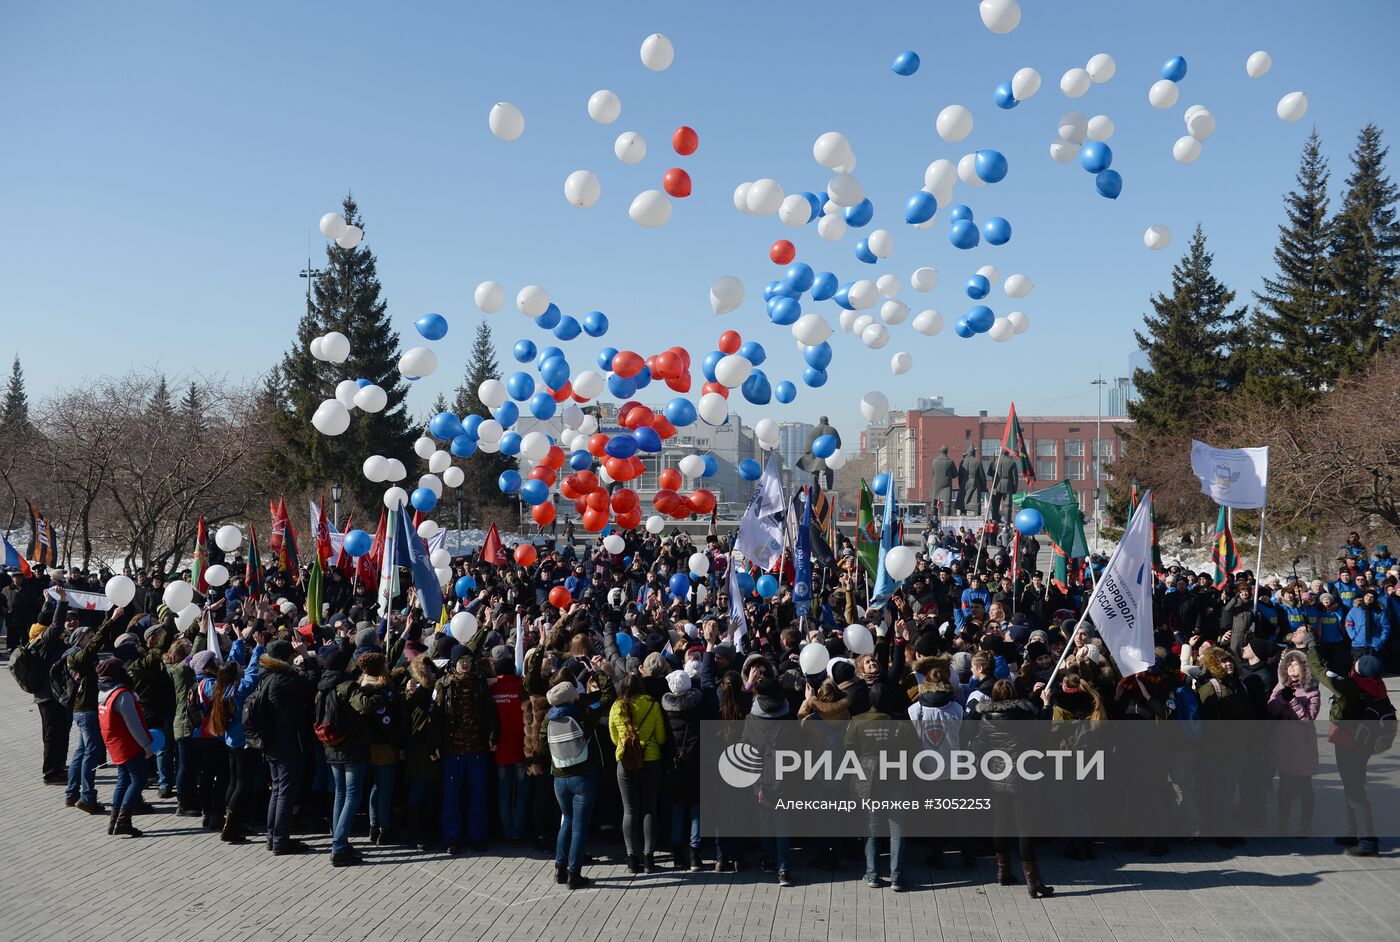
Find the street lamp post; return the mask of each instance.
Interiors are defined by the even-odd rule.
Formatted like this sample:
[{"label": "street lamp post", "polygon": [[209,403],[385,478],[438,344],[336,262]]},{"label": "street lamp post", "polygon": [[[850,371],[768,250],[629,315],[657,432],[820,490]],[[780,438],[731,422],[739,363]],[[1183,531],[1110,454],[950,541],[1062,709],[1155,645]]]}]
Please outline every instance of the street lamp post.
[{"label": "street lamp post", "polygon": [[1100,450],[1103,388],[1106,383],[1101,374],[1090,384],[1096,386],[1097,406],[1095,437],[1092,448],[1092,457],[1094,469],[1094,533],[1095,551],[1099,551],[1100,535],[1101,501],[1100,490]]},{"label": "street lamp post", "polygon": [[339,529],[339,513],[341,501],[343,494],[343,489],[341,484],[337,482],[332,485],[331,491],[333,503],[333,521],[336,528]]}]

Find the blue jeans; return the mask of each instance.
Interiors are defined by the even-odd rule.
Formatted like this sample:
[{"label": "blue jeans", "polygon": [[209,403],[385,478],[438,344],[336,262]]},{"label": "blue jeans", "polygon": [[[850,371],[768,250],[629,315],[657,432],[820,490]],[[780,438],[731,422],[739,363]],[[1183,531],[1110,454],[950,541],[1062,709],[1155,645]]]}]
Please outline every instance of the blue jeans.
[{"label": "blue jeans", "polygon": [[74,712],[74,721],[78,728],[78,744],[69,762],[67,798],[82,801],[89,804],[97,804],[97,795],[95,781],[95,771],[102,754],[102,740],[97,710]]},{"label": "blue jeans", "polygon": [[[883,819],[888,826],[890,846],[890,875],[891,883],[897,885],[902,883],[902,853],[903,845],[902,824],[896,816],[888,816]],[[869,816],[865,844],[866,870],[865,877],[867,881],[877,878],[879,873],[879,827],[880,817],[873,813]]]},{"label": "blue jeans", "polygon": [[790,841],[786,834],[778,834],[762,837],[760,846],[762,854],[769,859],[775,861],[777,870],[787,870],[789,862],[788,858]]},{"label": "blue jeans", "polygon": [[350,837],[361,802],[367,763],[363,762],[327,763],[334,782],[332,853],[341,853],[350,849]]},{"label": "blue jeans", "polygon": [[[686,804],[676,803],[672,809],[672,848],[674,854],[687,842],[692,851],[700,849],[701,843],[700,807],[696,804]],[[688,819],[689,825],[687,835],[685,826]]]},{"label": "blue jeans", "polygon": [[370,790],[369,815],[371,826],[385,829],[389,827],[396,769],[395,764],[378,764],[369,766]]},{"label": "blue jeans", "polygon": [[474,844],[484,843],[486,839],[487,816],[486,812],[488,767],[491,757],[489,751],[463,755],[442,755],[443,786],[441,819],[443,840],[448,846],[458,844],[462,837],[462,790],[465,779],[467,795],[467,839]]},{"label": "blue jeans", "polygon": [[590,772],[568,776],[553,776],[555,795],[562,817],[556,844],[556,866],[566,866],[568,870],[576,872],[581,869],[588,826],[597,796],[598,772]]},{"label": "blue jeans", "polygon": [[127,808],[137,802],[144,783],[149,761],[143,753],[118,766],[118,773],[112,803],[114,809]]},{"label": "blue jeans", "polygon": [[524,835],[530,798],[529,783],[526,767],[523,763],[497,766],[498,808],[502,830],[507,840],[520,840]]},{"label": "blue jeans", "polygon": [[173,735],[173,725],[170,721],[156,727],[151,727],[160,729],[164,738],[164,748],[156,755],[157,785],[159,789],[173,788],[176,782],[175,771],[176,744]]}]

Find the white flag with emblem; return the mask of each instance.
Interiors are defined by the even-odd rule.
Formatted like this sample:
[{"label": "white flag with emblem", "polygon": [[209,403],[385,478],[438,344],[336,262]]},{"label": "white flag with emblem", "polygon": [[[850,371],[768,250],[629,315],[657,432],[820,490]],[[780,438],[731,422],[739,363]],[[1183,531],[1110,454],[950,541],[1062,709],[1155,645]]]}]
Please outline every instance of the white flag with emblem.
[{"label": "white flag with emblem", "polygon": [[1133,514],[1128,530],[1110,559],[1087,605],[1088,614],[1125,677],[1146,670],[1154,661],[1152,597],[1152,530],[1151,507],[1152,493],[1148,491]]},{"label": "white flag with emblem", "polygon": [[1220,506],[1244,509],[1259,509],[1265,507],[1268,473],[1268,447],[1228,449],[1215,448],[1193,439],[1191,457],[1192,470],[1201,481],[1202,491]]}]

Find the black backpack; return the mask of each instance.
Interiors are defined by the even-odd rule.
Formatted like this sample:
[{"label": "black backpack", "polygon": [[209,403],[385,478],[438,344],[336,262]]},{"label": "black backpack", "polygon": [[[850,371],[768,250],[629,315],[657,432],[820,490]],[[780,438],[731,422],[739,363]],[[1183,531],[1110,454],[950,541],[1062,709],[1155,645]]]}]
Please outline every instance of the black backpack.
[{"label": "black backpack", "polygon": [[1393,746],[1397,735],[1397,710],[1388,697],[1374,698],[1367,695],[1354,738],[1360,748],[1376,756],[1386,752]]},{"label": "black backpack", "polygon": [[325,746],[336,748],[344,744],[350,733],[354,710],[342,700],[341,689],[349,687],[349,681],[331,689],[319,691],[316,700],[316,717],[313,730],[317,740]]},{"label": "black backpack", "polygon": [[260,750],[264,748],[264,741],[271,731],[271,706],[266,690],[268,684],[260,681],[245,701],[242,713],[242,722],[245,742],[248,747]]},{"label": "black backpack", "polygon": [[81,687],[81,675],[70,668],[69,657],[77,652],[79,648],[71,647],[64,651],[49,668],[49,682],[54,698],[66,708],[71,710]]},{"label": "black backpack", "polygon": [[49,682],[42,656],[37,646],[42,643],[42,639],[38,639],[15,650],[9,658],[9,668],[16,682],[25,693],[36,696],[41,694]]}]

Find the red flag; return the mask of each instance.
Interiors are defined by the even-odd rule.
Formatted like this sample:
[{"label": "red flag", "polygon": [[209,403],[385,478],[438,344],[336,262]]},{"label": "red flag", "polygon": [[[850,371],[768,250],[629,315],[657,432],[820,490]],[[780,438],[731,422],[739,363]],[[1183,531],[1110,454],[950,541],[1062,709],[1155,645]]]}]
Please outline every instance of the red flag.
[{"label": "red flag", "polygon": [[496,526],[493,522],[489,528],[488,532],[481,549],[480,557],[483,562],[497,566],[510,565],[510,559],[502,542]]},{"label": "red flag", "polygon": [[387,520],[386,511],[381,510],[381,515],[372,545],[371,550],[356,561],[357,572],[360,583],[377,592],[380,572],[386,540]]},{"label": "red flag", "polygon": [[[343,535],[336,534],[332,525],[332,542],[333,548],[338,535],[341,543],[339,550],[335,554],[335,565],[342,573],[347,580],[353,579],[356,568],[356,561],[343,549]],[[353,523],[353,513],[347,518],[345,532],[349,532]]]},{"label": "red flag", "polygon": [[255,525],[249,520],[249,546],[246,559],[246,576],[245,581],[250,598],[257,599],[262,597],[264,593],[264,581],[257,541]]},{"label": "red flag", "polygon": [[333,553],[328,522],[324,512],[324,503],[319,505],[314,501],[309,501],[310,507],[310,515],[317,555],[317,557],[324,572]]},{"label": "red flag", "polygon": [[279,498],[275,505],[270,503],[273,519],[273,532],[270,541],[270,546],[276,559],[279,570],[287,575],[295,585],[300,583],[300,575],[295,533],[287,512],[284,498]]}]

